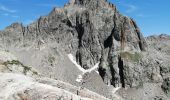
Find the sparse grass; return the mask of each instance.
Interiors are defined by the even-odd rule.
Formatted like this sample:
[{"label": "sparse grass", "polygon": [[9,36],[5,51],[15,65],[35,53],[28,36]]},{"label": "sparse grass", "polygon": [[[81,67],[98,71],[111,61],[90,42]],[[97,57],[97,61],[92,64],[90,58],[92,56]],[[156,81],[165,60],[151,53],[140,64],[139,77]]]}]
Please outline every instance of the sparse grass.
[{"label": "sparse grass", "polygon": [[139,53],[135,52],[134,54],[129,52],[121,52],[121,57],[127,60],[129,60],[135,62],[139,62],[139,61],[142,57],[143,56]]},{"label": "sparse grass", "polygon": [[24,64],[17,60],[13,60],[11,61],[7,61],[2,64],[6,66],[11,65],[19,65],[23,67],[24,69],[23,68],[23,73],[26,75],[28,71],[32,71],[34,73],[32,74],[38,75],[38,72],[32,70],[32,68],[24,65]]},{"label": "sparse grass", "polygon": [[140,81],[138,86],[136,87],[137,89],[142,88],[143,88],[143,84],[145,84],[141,81]]},{"label": "sparse grass", "polygon": [[48,61],[50,64],[52,66],[55,60],[55,57],[51,56],[49,56]]},{"label": "sparse grass", "polygon": [[22,63],[17,60],[13,60],[11,61],[7,61],[2,64],[6,66],[9,65],[22,65],[20,64]]},{"label": "sparse grass", "polygon": [[28,47],[30,45],[28,44],[23,44],[23,47]]},{"label": "sparse grass", "polygon": [[22,66],[24,69],[23,73],[26,75],[27,72],[31,70],[31,67],[26,66]]},{"label": "sparse grass", "polygon": [[34,75],[38,75],[38,72],[34,71],[32,71]]}]

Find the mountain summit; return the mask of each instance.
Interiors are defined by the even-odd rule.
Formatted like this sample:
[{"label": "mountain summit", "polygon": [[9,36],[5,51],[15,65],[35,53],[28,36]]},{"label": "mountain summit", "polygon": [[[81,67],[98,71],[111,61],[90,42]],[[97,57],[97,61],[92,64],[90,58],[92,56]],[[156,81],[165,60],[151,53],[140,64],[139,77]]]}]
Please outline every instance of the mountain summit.
[{"label": "mountain summit", "polygon": [[[2,60],[3,68],[7,68],[11,73],[22,73],[28,76],[35,77],[40,77],[39,83],[47,83],[52,86],[56,87],[54,80],[58,80],[72,84],[67,86],[64,82],[64,89],[68,90],[68,91],[78,95],[80,90],[77,90],[77,87],[86,88],[90,90],[83,89],[81,96],[89,98],[92,97],[87,91],[91,90],[99,94],[92,93],[94,97],[99,98],[95,100],[105,100],[107,98],[119,100],[125,99],[130,100],[134,97],[139,99],[134,100],[142,100],[140,99],[150,100],[149,98],[161,97],[166,98],[166,93],[169,94],[169,88],[166,84],[169,78],[169,70],[167,66],[169,57],[168,54],[164,57],[157,56],[160,52],[151,47],[152,42],[148,39],[145,39],[136,23],[133,19],[119,13],[115,5],[112,4],[105,0],[71,0],[62,8],[54,8],[49,15],[41,17],[36,21],[27,26],[24,26],[18,22],[11,25],[4,30],[0,32],[0,61]],[[41,80],[42,77],[47,77],[52,79],[47,81],[43,79]],[[144,97],[145,94],[140,95],[141,91],[146,92],[147,96]],[[147,90],[148,88],[154,94],[150,95]],[[102,97],[97,94],[104,95],[106,98]],[[162,60],[167,64],[161,64]],[[77,86],[71,89],[72,85]],[[159,92],[154,92],[155,90],[159,90]],[[78,92],[74,93],[76,89]],[[64,94],[73,95],[68,93]],[[56,86],[60,88],[62,87]]]}]

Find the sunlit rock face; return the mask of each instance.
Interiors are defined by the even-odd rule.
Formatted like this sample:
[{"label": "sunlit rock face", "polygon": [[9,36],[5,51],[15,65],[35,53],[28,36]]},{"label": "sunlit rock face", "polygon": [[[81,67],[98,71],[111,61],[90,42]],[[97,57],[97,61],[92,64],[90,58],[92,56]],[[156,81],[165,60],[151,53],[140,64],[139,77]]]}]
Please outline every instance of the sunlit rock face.
[{"label": "sunlit rock face", "polygon": [[[129,89],[141,86],[145,83],[152,82],[155,84],[164,84],[158,87],[162,88],[165,92],[169,93],[168,83],[169,81],[169,68],[167,67],[169,63],[167,59],[169,59],[168,50],[161,47],[163,39],[170,40],[164,35],[157,37],[149,37],[145,39],[136,23],[133,19],[119,13],[115,5],[110,3],[106,0],[71,0],[62,8],[55,8],[46,16],[42,16],[36,21],[27,26],[24,26],[18,22],[11,25],[4,30],[0,32],[0,50],[4,52],[2,56],[9,56],[6,54],[10,53],[14,56],[10,56],[12,60],[1,61],[3,66],[9,66],[6,72],[12,72],[21,73],[34,77],[35,71],[40,76],[56,79],[73,84],[73,85],[85,87],[93,91],[110,98],[114,97],[112,92],[118,89],[123,88]],[[26,74],[24,68],[31,68]],[[160,45],[154,44],[158,41]],[[19,71],[16,71],[17,67],[19,67]],[[1,52],[0,57],[1,58]]]}]

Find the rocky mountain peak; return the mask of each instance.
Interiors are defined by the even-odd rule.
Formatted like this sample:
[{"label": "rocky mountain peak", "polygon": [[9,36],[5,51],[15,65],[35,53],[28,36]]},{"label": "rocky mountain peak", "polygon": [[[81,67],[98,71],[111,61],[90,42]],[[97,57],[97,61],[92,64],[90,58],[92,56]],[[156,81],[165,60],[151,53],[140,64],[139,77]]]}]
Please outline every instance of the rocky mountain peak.
[{"label": "rocky mountain peak", "polygon": [[10,30],[14,30],[18,31],[22,29],[23,26],[22,23],[19,23],[17,22],[12,24],[5,29]]},{"label": "rocky mountain peak", "polygon": [[[1,32],[0,30],[0,72],[3,71],[19,73],[21,72],[25,73],[27,72],[44,76],[70,83],[77,86],[84,87],[112,99],[115,97],[115,92],[121,88],[129,88],[129,89],[146,85],[146,83],[151,85],[144,87],[146,90],[158,91],[154,90],[157,85],[152,88],[153,84],[162,83],[162,89],[169,94],[169,85],[170,75],[169,61],[170,50],[169,43],[169,36],[162,35],[158,36],[155,36],[145,39],[134,19],[130,18],[119,13],[114,4],[110,3],[106,0],[70,0],[70,2],[62,8],[54,8],[49,15],[40,17],[39,19],[26,27],[19,23],[14,23]],[[136,92],[126,92],[128,96],[134,95],[141,96],[142,99],[149,100],[144,98]],[[68,88],[78,95],[80,91],[74,88]],[[148,91],[142,90],[138,89],[144,93],[145,91],[148,96]],[[161,87],[158,85],[159,92],[161,93]],[[56,85],[56,83],[47,82],[53,85]],[[91,92],[87,92],[90,97]],[[96,98],[93,100],[101,100]],[[63,86],[57,85],[61,88]],[[130,98],[125,100],[131,100]],[[132,99],[139,100],[134,98]],[[103,100],[103,99],[99,96]]]},{"label": "rocky mountain peak", "polygon": [[13,28],[22,26],[22,24],[17,22],[16,22],[12,24],[8,27],[13,27]]},{"label": "rocky mountain peak", "polygon": [[125,62],[123,58],[121,57],[123,52],[128,52],[128,54],[135,53],[135,52],[139,53],[146,50],[147,46],[146,42],[135,21],[132,19],[122,15],[118,12],[116,8],[113,4],[109,3],[105,0],[71,0],[69,5],[68,3],[64,8],[54,8],[52,12],[47,16],[40,18],[32,24],[24,27],[20,24],[15,23],[10,26],[12,29],[8,36],[13,39],[6,38],[2,35],[5,39],[6,42],[0,42],[3,43],[10,43],[11,45],[15,44],[15,47],[21,43],[27,46],[32,46],[39,50],[48,44],[54,45],[58,46],[59,50],[67,54],[72,54],[76,58],[76,62],[84,69],[89,69],[97,63],[99,63],[99,73],[103,79],[106,84],[110,84],[114,85],[120,84],[124,84],[123,86],[130,84],[128,80],[126,83],[125,77],[122,76],[123,72],[122,66],[123,68],[124,64],[120,62]]},{"label": "rocky mountain peak", "polygon": [[105,8],[105,9],[108,8],[106,9],[111,8],[115,8],[115,6],[111,3],[106,0],[70,0],[69,4],[66,4],[70,6],[70,5],[73,6],[73,5],[76,6],[84,7],[88,8],[92,10],[95,10]]},{"label": "rocky mountain peak", "polygon": [[91,3],[106,3],[106,0],[70,0],[70,3],[77,5],[83,5],[81,6],[85,5],[83,6],[88,5]]}]

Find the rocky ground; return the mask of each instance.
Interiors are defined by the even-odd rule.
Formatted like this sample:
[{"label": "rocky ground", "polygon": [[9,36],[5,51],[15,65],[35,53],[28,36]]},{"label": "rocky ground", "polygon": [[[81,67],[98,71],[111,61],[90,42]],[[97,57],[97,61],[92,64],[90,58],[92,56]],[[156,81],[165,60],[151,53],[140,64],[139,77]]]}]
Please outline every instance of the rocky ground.
[{"label": "rocky ground", "polygon": [[[24,65],[16,59],[17,58],[13,55],[7,52],[0,52],[0,56],[2,57],[3,55],[3,59],[0,60],[0,89],[1,87],[0,94],[0,100],[109,100],[109,99],[103,96],[91,91],[86,88],[85,88],[82,86],[78,86],[72,85],[68,83],[61,81],[57,79],[49,78],[44,76],[37,71],[31,67],[26,66]],[[113,95],[112,95],[114,99],[119,100],[122,98],[115,94]]]},{"label": "rocky ground", "polygon": [[[45,79],[45,81],[43,81],[43,79],[38,80],[38,81],[33,78],[22,75],[9,73],[2,73],[4,74],[0,74],[1,75],[0,82],[0,89],[1,87],[0,94],[0,99],[3,100],[110,100],[106,98],[88,90],[83,88],[83,89],[76,87],[66,83],[55,80]],[[55,85],[50,85],[53,84]],[[39,81],[41,82],[38,82]]]},{"label": "rocky ground", "polygon": [[24,26],[19,23],[14,23],[6,28],[6,29],[0,32],[0,86],[3,90],[0,90],[0,99],[5,100],[35,100],[39,99],[46,100],[85,100],[83,99],[104,100],[168,100],[170,95],[170,47],[169,48],[170,40],[170,36],[164,35],[156,36],[152,36],[145,38],[143,36],[135,21],[131,18],[121,15],[114,4],[112,4],[105,0],[69,0],[71,1],[62,8],[54,8],[49,15],[40,17],[38,20],[27,26]]}]

